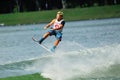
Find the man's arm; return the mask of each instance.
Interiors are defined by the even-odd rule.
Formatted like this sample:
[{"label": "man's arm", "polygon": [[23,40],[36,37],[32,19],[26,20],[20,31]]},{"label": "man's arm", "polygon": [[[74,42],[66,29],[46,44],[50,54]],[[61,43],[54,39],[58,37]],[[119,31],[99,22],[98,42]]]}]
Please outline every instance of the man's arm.
[{"label": "man's arm", "polygon": [[55,19],[54,19],[43,28],[45,29],[49,28],[53,23],[54,25]]}]

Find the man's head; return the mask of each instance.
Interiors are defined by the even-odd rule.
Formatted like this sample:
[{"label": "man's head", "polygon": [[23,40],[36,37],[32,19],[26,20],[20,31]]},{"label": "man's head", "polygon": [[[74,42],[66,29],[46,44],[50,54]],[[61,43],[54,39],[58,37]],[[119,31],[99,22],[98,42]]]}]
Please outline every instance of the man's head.
[{"label": "man's head", "polygon": [[62,11],[58,11],[56,16],[57,20],[61,20],[63,17],[63,12]]}]

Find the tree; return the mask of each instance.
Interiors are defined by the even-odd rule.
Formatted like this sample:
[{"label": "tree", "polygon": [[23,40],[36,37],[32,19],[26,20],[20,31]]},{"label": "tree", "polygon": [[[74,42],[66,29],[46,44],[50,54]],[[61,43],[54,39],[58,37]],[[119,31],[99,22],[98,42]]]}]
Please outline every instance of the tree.
[{"label": "tree", "polygon": [[17,0],[15,0],[17,7],[17,12],[21,12],[20,11],[19,1]]},{"label": "tree", "polygon": [[62,6],[64,10],[66,7],[66,0],[61,0],[62,2]]},{"label": "tree", "polygon": [[57,9],[68,8],[72,8],[80,6],[81,8],[84,7],[90,7],[95,5],[93,4],[97,4],[99,6],[109,5],[113,5],[120,4],[120,0],[0,0],[0,13],[7,13],[18,12],[31,11],[46,10]]},{"label": "tree", "polygon": [[39,10],[40,10],[40,5],[38,0],[35,0],[36,5],[36,9]]},{"label": "tree", "polygon": [[15,2],[13,1],[15,0],[0,0],[0,13],[8,13],[13,12]]}]

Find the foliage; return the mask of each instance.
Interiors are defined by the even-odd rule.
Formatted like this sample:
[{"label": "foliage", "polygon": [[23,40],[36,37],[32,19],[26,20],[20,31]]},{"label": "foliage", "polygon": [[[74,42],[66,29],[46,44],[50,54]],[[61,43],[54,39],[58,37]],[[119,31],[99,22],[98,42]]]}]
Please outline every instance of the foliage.
[{"label": "foliage", "polygon": [[73,8],[78,7],[78,6],[82,8],[85,7],[91,7],[95,5],[93,4],[97,4],[99,6],[109,5],[113,5],[120,4],[120,0],[0,0],[0,13],[11,13],[16,12],[17,9],[17,12],[23,12],[28,11],[26,12],[33,11],[48,10],[52,10],[66,8]]}]

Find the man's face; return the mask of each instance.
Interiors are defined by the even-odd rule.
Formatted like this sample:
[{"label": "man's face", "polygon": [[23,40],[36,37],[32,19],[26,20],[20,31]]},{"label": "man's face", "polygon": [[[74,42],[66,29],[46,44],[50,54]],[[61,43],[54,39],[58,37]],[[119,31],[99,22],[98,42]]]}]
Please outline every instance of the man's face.
[{"label": "man's face", "polygon": [[57,14],[56,17],[57,20],[61,20],[62,16],[59,14]]}]

